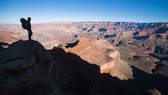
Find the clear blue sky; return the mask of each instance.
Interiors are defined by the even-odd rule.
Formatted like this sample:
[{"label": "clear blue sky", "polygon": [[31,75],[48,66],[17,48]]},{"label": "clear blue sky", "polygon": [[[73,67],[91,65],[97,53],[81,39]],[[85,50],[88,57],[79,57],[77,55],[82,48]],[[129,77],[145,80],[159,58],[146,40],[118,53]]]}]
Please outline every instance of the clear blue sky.
[{"label": "clear blue sky", "polygon": [[32,19],[33,24],[34,23],[49,22],[72,21],[119,21],[140,22],[168,22],[168,0],[0,0],[0,23],[20,23],[19,21],[21,17],[25,17],[26,19],[29,15]]}]

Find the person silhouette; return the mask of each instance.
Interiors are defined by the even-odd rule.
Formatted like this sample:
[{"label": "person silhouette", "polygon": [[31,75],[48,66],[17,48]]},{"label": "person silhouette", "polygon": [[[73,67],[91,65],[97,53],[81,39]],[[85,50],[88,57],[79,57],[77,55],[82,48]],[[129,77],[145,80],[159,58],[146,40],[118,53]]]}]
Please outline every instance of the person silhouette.
[{"label": "person silhouette", "polygon": [[28,37],[30,41],[31,39],[31,37],[33,33],[31,29],[31,22],[30,24],[31,19],[32,18],[28,17],[28,20],[27,20],[23,18],[20,19],[20,21],[22,24],[22,28],[27,30],[28,32]]}]

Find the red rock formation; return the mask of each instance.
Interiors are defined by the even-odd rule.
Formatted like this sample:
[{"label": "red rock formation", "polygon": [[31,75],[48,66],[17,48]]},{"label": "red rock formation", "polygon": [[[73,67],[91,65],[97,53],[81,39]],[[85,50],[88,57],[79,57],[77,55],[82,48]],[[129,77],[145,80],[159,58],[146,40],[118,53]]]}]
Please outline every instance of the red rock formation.
[{"label": "red rock formation", "polygon": [[19,35],[15,33],[7,31],[0,31],[0,42],[5,42],[10,44],[18,40],[19,39],[20,39]]},{"label": "red rock formation", "polygon": [[[68,52],[74,53],[78,55],[83,59],[87,61],[92,64],[98,64],[96,65],[100,66],[100,72],[103,73],[109,73],[113,76],[115,76],[123,80],[126,79],[133,78],[131,68],[128,63],[124,61],[120,58],[120,54],[116,48],[114,47],[108,42],[104,40],[91,40],[85,37],[81,37],[78,44],[75,46],[71,48],[64,48],[65,51]],[[123,69],[124,68],[126,69]]]}]

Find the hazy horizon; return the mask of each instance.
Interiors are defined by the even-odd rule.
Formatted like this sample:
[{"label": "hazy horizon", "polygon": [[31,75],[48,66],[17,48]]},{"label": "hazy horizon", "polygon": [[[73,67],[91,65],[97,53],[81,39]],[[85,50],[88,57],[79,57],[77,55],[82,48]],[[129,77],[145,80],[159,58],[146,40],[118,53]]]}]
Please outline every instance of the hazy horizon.
[{"label": "hazy horizon", "polygon": [[[59,23],[110,23],[108,22],[113,23],[119,22],[124,23],[168,23],[168,21],[166,22],[135,22],[131,21],[133,22],[125,21],[54,21],[56,22],[52,21],[54,22],[34,22],[30,24],[52,24],[56,23],[54,24]],[[18,21],[17,23],[7,22],[0,22],[0,24],[17,24],[15,25],[20,24],[22,24]]]},{"label": "hazy horizon", "polygon": [[168,1],[166,0],[27,0],[29,1],[23,0],[1,0],[0,3],[0,19],[1,17],[0,23],[8,23],[19,24],[20,22],[20,18],[25,17],[23,18],[31,17],[32,19],[31,23],[35,23],[66,22],[137,22],[141,23],[160,22],[168,22]]}]

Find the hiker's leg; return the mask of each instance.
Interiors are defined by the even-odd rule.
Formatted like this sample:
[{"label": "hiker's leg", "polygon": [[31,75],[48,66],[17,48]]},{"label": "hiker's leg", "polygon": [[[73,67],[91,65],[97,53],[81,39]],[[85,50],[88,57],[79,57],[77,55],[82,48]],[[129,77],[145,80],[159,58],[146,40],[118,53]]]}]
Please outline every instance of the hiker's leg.
[{"label": "hiker's leg", "polygon": [[30,28],[28,31],[28,36],[30,41],[31,39],[31,37],[33,33],[32,32]]}]

